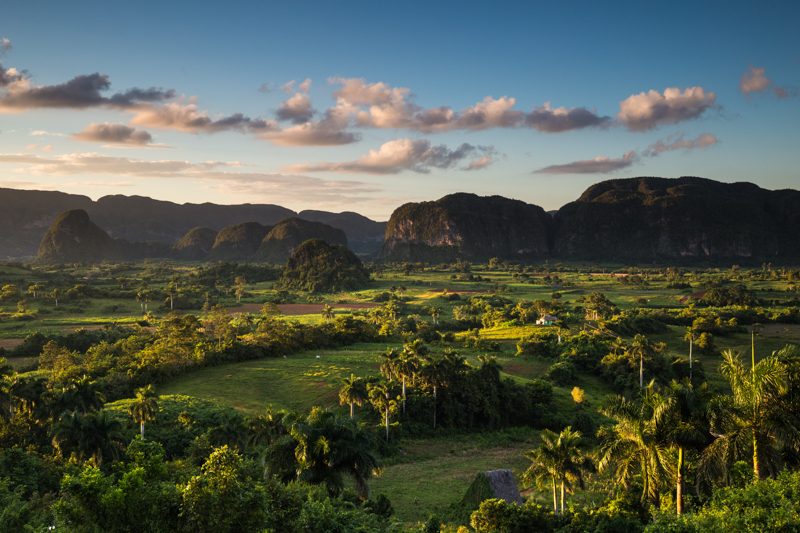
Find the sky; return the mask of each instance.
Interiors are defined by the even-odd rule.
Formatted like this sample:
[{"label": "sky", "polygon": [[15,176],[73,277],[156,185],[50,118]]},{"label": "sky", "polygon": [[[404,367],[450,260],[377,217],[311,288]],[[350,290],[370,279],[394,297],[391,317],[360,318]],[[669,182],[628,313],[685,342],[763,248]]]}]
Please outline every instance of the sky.
[{"label": "sky", "polygon": [[4,0],[0,20],[0,187],[66,191],[96,198],[111,194],[140,195],[177,202],[272,203],[298,210],[356,211],[382,221],[404,202],[430,200],[458,191],[513,197],[553,210],[576,198],[591,184],[606,179],[640,176],[701,176],[722,181],[750,181],[769,189],[798,188],[800,177],[800,2],[504,2],[320,2],[60,2]]}]

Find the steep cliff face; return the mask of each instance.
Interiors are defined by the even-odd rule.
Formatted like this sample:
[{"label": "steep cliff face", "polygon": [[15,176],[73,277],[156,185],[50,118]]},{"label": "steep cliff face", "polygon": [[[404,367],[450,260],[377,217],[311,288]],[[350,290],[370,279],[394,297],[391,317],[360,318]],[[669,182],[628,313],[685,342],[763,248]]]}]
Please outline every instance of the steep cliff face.
[{"label": "steep cliff face", "polygon": [[210,254],[210,258],[221,260],[244,260],[253,259],[263,239],[272,227],[262,225],[256,222],[247,222],[226,227],[219,231],[217,235]]},{"label": "steep cliff face", "polygon": [[117,256],[117,246],[113,239],[103,230],[92,222],[85,210],[76,209],[65,212],[58,216],[47,231],[41,241],[38,253],[38,261],[53,263],[78,262],[91,262]]},{"label": "steep cliff face", "polygon": [[557,212],[553,236],[553,256],[569,259],[633,261],[683,260],[688,262],[702,260],[750,260],[800,257],[800,242],[794,229],[800,219],[800,191],[769,191],[749,183],[723,183],[696,177],[673,179],[643,177],[602,182],[592,186],[576,201],[566,205]]},{"label": "steep cliff face", "polygon": [[531,260],[547,257],[549,252],[548,237],[549,216],[538,206],[497,196],[481,197],[473,194],[459,193],[446,196],[436,201],[404,204],[393,213],[387,225],[384,245],[381,256],[387,260],[447,261],[457,258],[481,260],[493,257],[522,260]]},{"label": "steep cliff face", "polygon": [[177,241],[173,247],[173,254],[179,259],[198,260],[205,259],[211,251],[215,242],[217,235],[217,231],[209,228],[201,227],[197,227],[190,230],[182,237]]},{"label": "steep cliff face", "polygon": [[261,260],[278,264],[286,262],[294,249],[307,240],[312,239],[319,239],[333,245],[347,246],[347,238],[343,231],[319,222],[314,222],[297,218],[290,218],[276,224],[262,240],[258,253]]}]

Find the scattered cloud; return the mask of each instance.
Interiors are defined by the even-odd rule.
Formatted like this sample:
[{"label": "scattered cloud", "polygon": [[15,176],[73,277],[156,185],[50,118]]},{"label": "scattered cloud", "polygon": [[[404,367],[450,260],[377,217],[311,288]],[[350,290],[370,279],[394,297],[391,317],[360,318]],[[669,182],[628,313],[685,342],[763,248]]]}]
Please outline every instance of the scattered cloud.
[{"label": "scattered cloud", "polygon": [[126,145],[145,146],[152,145],[152,137],[149,132],[142,130],[138,130],[134,128],[123,124],[103,123],[91,123],[83,130],[73,135],[73,138],[84,141]]},{"label": "scattered cloud", "polygon": [[[174,98],[174,91],[157,88],[140,89],[135,88],[106,97],[102,94],[110,89],[110,81],[108,76],[97,73],[77,76],[66,82],[54,85],[34,86],[24,74],[17,72],[15,78],[5,83],[0,82],[6,90],[0,97],[0,111],[10,112],[23,110],[43,108],[60,108],[83,109],[91,107],[105,106],[121,108],[129,108],[145,102],[154,102]],[[8,69],[2,78],[8,77]]]},{"label": "scattered cloud", "polygon": [[238,113],[215,119],[211,118],[208,113],[199,109],[192,98],[188,103],[182,101],[165,103],[160,105],[152,105],[138,106],[130,123],[140,126],[163,129],[170,129],[190,133],[215,133],[223,131],[258,132],[268,131],[276,127],[274,122],[251,118]]},{"label": "scattered cloud", "polygon": [[258,89],[258,92],[266,94],[271,93],[273,90],[273,84],[268,82],[265,82],[260,85]]},{"label": "scattered cloud", "polygon": [[635,151],[629,151],[619,158],[611,158],[604,156],[600,156],[593,159],[577,161],[565,164],[553,165],[539,169],[533,172],[540,174],[599,174],[608,173],[624,169],[631,166],[636,161],[638,157]]},{"label": "scattered cloud", "polygon": [[600,116],[589,110],[581,107],[569,109],[564,107],[552,108],[549,102],[535,109],[526,116],[525,122],[529,126],[543,132],[554,133],[561,132],[589,127],[607,127],[610,123],[612,118],[605,116]]},{"label": "scattered cloud", "polygon": [[276,115],[279,120],[286,121],[290,121],[296,124],[300,124],[308,122],[314,115],[314,110],[309,97],[305,92],[298,92],[284,101],[278,109]]},{"label": "scattered cloud", "polygon": [[771,90],[775,96],[782,99],[797,95],[799,91],[786,87],[778,86],[770,79],[765,75],[765,68],[750,66],[746,72],[742,76],[740,82],[740,89],[742,93],[748,96],[753,93],[759,93]]},{"label": "scattered cloud", "polygon": [[13,48],[12,41],[7,37],[4,37],[0,38],[0,55],[2,55],[8,52]]},{"label": "scattered cloud", "polygon": [[471,158],[465,169],[476,170],[487,167],[492,161],[491,156],[494,152],[494,148],[470,145],[465,143],[452,150],[444,145],[432,145],[428,140],[396,139],[385,143],[377,149],[370,150],[367,154],[354,161],[294,165],[288,169],[295,172],[335,172],[377,174],[395,174],[408,170],[420,173],[427,173],[434,169],[451,169]]},{"label": "scattered cloud", "polygon": [[682,135],[680,136],[657,141],[646,148],[641,154],[646,157],[655,157],[665,152],[679,150],[691,150],[701,148],[706,148],[714,145],[718,143],[718,139],[715,135],[708,133],[704,133],[693,139],[684,139]]},{"label": "scattered cloud", "polygon": [[742,76],[740,82],[740,90],[745,94],[765,91],[769,86],[771,82],[766,76],[764,68],[750,66],[746,72]]},{"label": "scattered cloud", "polygon": [[548,103],[528,113],[515,109],[517,99],[507,96],[496,98],[489,96],[460,112],[448,106],[423,108],[414,103],[411,91],[407,88],[391,86],[383,82],[369,83],[359,78],[333,78],[328,82],[340,86],[334,93],[338,108],[353,116],[357,126],[375,128],[406,129],[427,133],[455,131],[474,131],[495,128],[513,128],[527,126],[548,133],[565,131],[595,126],[604,126],[610,122],[610,118],[599,116],[584,108],[567,109],[562,107],[553,109]]},{"label": "scattered cloud", "polygon": [[706,91],[701,87],[692,87],[682,90],[674,87],[665,89],[663,93],[653,90],[630,96],[621,102],[618,120],[630,130],[635,131],[645,131],[653,129],[661,125],[672,124],[687,120],[698,118],[707,110],[715,105],[716,99],[715,93]]},{"label": "scattered cloud", "polygon": [[494,163],[494,157],[491,155],[486,155],[481,157],[470,162],[463,170],[471,171],[476,170],[482,170]]}]

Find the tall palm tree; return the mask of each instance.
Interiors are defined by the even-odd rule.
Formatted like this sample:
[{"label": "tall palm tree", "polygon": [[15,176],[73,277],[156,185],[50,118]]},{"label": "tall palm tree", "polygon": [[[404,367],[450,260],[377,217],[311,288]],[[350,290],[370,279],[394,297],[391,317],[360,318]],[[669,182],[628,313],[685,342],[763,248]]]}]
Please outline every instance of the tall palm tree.
[{"label": "tall palm tree", "polygon": [[[523,480],[529,483],[536,481],[541,487],[550,482],[553,494],[554,513],[565,512],[566,493],[575,481],[583,487],[583,472],[592,468],[591,460],[580,449],[581,434],[568,426],[558,434],[548,430],[543,431],[541,435],[542,445],[537,449],[530,451],[526,456],[531,460],[531,464],[523,475]],[[557,494],[557,484],[560,485],[560,511]]]},{"label": "tall palm tree", "polygon": [[612,470],[615,481],[628,489],[635,476],[640,479],[642,486],[641,500],[656,501],[660,490],[666,480],[672,477],[672,467],[669,446],[664,440],[670,421],[671,403],[663,396],[656,392],[654,383],[651,382],[642,392],[639,398],[631,400],[618,396],[605,408],[600,411],[614,420],[613,425],[601,427],[597,434],[601,438],[600,458],[598,465],[599,471]]},{"label": "tall palm tree", "polygon": [[340,405],[349,405],[351,419],[354,415],[354,406],[362,406],[368,399],[367,385],[366,380],[351,373],[350,377],[344,379],[341,387],[339,391],[339,399]]},{"label": "tall palm tree", "polygon": [[676,512],[679,516],[683,511],[683,473],[685,461],[685,454],[687,449],[701,449],[708,439],[707,422],[705,415],[708,392],[707,383],[699,387],[694,387],[690,379],[679,382],[672,380],[666,399],[670,421],[666,427],[666,442],[675,449],[677,457],[675,469]]},{"label": "tall palm tree", "polygon": [[559,476],[558,461],[556,450],[556,445],[557,437],[555,433],[549,430],[544,430],[540,436],[542,443],[540,447],[526,453],[526,457],[530,460],[531,464],[523,474],[523,481],[527,484],[536,484],[543,488],[547,483],[551,484],[553,500],[553,513],[558,514],[557,480]]},{"label": "tall palm tree", "polygon": [[368,392],[370,401],[376,410],[383,415],[384,421],[386,443],[389,441],[389,435],[390,417],[397,409],[397,399],[396,399],[390,383],[372,383],[368,385]]},{"label": "tall palm tree", "polygon": [[158,410],[157,397],[155,390],[151,384],[144,387],[140,388],[135,391],[135,396],[129,406],[128,411],[133,420],[140,425],[140,436],[144,440],[145,423],[154,420]]},{"label": "tall palm tree", "polygon": [[732,462],[751,454],[754,481],[761,479],[765,468],[772,472],[777,470],[780,446],[784,431],[780,418],[774,415],[774,408],[779,405],[778,398],[787,388],[787,374],[785,366],[775,355],[755,363],[755,350],[753,345],[750,369],[744,364],[739,353],[728,350],[723,351],[720,371],[730,384],[731,396],[719,396],[711,403],[709,415],[712,435],[716,438],[704,452],[701,463],[701,469],[707,477],[718,477],[727,478],[727,469]]}]

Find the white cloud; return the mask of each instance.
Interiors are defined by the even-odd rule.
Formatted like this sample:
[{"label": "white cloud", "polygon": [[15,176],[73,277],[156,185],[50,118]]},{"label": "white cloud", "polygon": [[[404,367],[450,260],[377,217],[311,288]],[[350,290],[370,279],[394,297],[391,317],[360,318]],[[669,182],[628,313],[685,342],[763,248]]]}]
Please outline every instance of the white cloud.
[{"label": "white cloud", "polygon": [[696,118],[715,105],[716,97],[715,93],[706,91],[701,87],[692,87],[682,90],[673,87],[665,89],[663,93],[653,90],[630,96],[620,103],[619,121],[633,131],[646,131],[661,125],[675,123]]},{"label": "white cloud", "polygon": [[357,160],[346,162],[328,162],[313,164],[303,164],[291,166],[289,170],[296,172],[330,172],[380,174],[395,174],[408,170],[421,173],[426,173],[435,168],[442,169],[452,168],[473,157],[465,169],[476,170],[487,167],[492,161],[491,156],[494,152],[493,148],[476,146],[465,143],[453,150],[443,145],[433,146],[428,140],[396,139],[385,143],[377,149],[373,149]]}]

